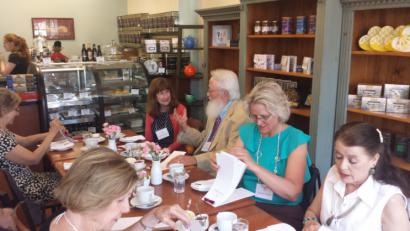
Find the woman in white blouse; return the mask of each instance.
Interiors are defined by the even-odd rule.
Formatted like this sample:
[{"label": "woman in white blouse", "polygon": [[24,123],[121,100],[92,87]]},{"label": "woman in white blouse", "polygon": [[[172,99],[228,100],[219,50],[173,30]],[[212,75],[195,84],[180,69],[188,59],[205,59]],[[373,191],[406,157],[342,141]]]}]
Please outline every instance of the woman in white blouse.
[{"label": "woman in white blouse", "polygon": [[374,231],[383,230],[410,231],[409,215],[406,210],[406,201],[405,193],[409,198],[409,182],[398,174],[396,169],[390,163],[389,149],[385,147],[381,131],[366,123],[360,122],[355,122],[343,125],[335,135],[335,165],[330,169],[323,185],[305,214],[303,231],[328,230],[341,230],[356,231],[370,230]]}]

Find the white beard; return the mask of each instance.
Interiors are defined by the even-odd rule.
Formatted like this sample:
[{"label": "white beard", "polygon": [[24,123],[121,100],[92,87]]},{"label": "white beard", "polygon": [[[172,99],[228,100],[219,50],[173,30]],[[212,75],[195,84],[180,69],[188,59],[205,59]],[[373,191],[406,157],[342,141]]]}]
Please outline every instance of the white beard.
[{"label": "white beard", "polygon": [[224,102],[221,101],[216,99],[216,100],[209,101],[206,107],[206,114],[208,118],[213,119],[217,118],[219,115],[223,110],[225,106]]}]

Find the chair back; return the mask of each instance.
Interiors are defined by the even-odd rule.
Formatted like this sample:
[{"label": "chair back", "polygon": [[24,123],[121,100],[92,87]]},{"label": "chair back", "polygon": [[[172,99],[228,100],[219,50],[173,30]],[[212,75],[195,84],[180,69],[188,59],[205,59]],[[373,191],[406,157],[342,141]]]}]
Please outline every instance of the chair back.
[{"label": "chair back", "polygon": [[16,205],[15,210],[16,217],[17,221],[17,226],[22,228],[18,230],[37,231],[39,226],[43,221],[43,212],[40,205],[32,201],[24,200],[26,201],[21,201]]},{"label": "chair back", "polygon": [[309,168],[310,176],[311,174],[311,179],[303,185],[303,199],[301,203],[302,207],[303,207],[305,211],[309,206],[313,200],[318,190],[320,189],[321,185],[321,179],[319,170],[313,163]]},{"label": "chair back", "polygon": [[19,190],[15,181],[13,177],[9,174],[7,170],[4,169],[0,169],[0,191],[3,192],[3,195],[7,195],[8,199],[8,202],[5,197],[1,196],[1,202],[4,203],[9,203],[5,206],[10,207],[15,207],[19,201],[23,201],[24,197],[20,190]]}]

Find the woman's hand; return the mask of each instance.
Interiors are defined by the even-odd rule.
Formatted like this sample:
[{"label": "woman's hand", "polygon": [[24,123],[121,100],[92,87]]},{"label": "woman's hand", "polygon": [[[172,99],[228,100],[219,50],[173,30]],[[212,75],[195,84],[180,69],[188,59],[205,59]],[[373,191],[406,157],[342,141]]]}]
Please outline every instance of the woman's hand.
[{"label": "woman's hand", "polygon": [[307,222],[306,222],[302,230],[303,231],[315,231],[319,230],[320,226],[320,224],[316,221],[309,221]]},{"label": "woman's hand", "polygon": [[188,118],[187,120],[187,114],[186,110],[184,110],[183,115],[179,115],[176,110],[177,109],[174,109],[174,113],[173,113],[176,119],[176,120],[182,131],[186,131],[187,127],[188,127],[187,122]]},{"label": "woman's hand", "polygon": [[56,135],[60,132],[60,131],[65,132],[65,128],[62,124],[58,119],[55,119],[51,121],[50,124],[49,132],[55,136]]},{"label": "woman's hand", "polygon": [[229,150],[229,153],[233,154],[235,156],[239,159],[243,161],[247,166],[247,168],[251,170],[255,168],[257,165],[255,161],[252,158],[246,149],[242,147],[239,147],[235,146]]},{"label": "woman's hand", "polygon": [[186,227],[188,227],[190,223],[190,219],[186,211],[182,209],[179,205],[175,204],[176,205],[168,206],[169,205],[162,206],[157,208],[154,212],[155,217],[159,219],[160,221],[165,223],[172,227],[173,228],[175,228],[175,220],[181,220]]}]

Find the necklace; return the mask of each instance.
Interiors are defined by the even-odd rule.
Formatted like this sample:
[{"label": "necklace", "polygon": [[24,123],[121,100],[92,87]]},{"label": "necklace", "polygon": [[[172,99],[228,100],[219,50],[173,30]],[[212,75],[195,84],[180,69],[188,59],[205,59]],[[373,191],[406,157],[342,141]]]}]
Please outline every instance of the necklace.
[{"label": "necklace", "polygon": [[[280,145],[281,127],[280,127],[278,135],[277,144],[277,146],[276,155],[274,159],[275,161],[274,170],[274,174],[276,175],[278,171],[277,169],[278,167],[278,163],[280,159],[279,153]],[[259,164],[259,159],[263,154],[260,150],[261,145],[262,141],[262,134],[260,134],[259,139],[258,146],[256,154],[256,159],[258,166]],[[258,180],[259,182],[259,177]]]},{"label": "necklace", "polygon": [[344,212],[339,214],[340,215],[335,215],[335,214],[330,216],[326,221],[326,225],[329,226],[330,226],[333,221],[336,220],[343,218],[349,214],[360,202],[360,201],[359,197],[356,202],[348,209]]},{"label": "necklace", "polygon": [[71,222],[66,213],[64,213],[64,217],[67,222],[71,227],[74,231],[79,231],[79,229]]}]

